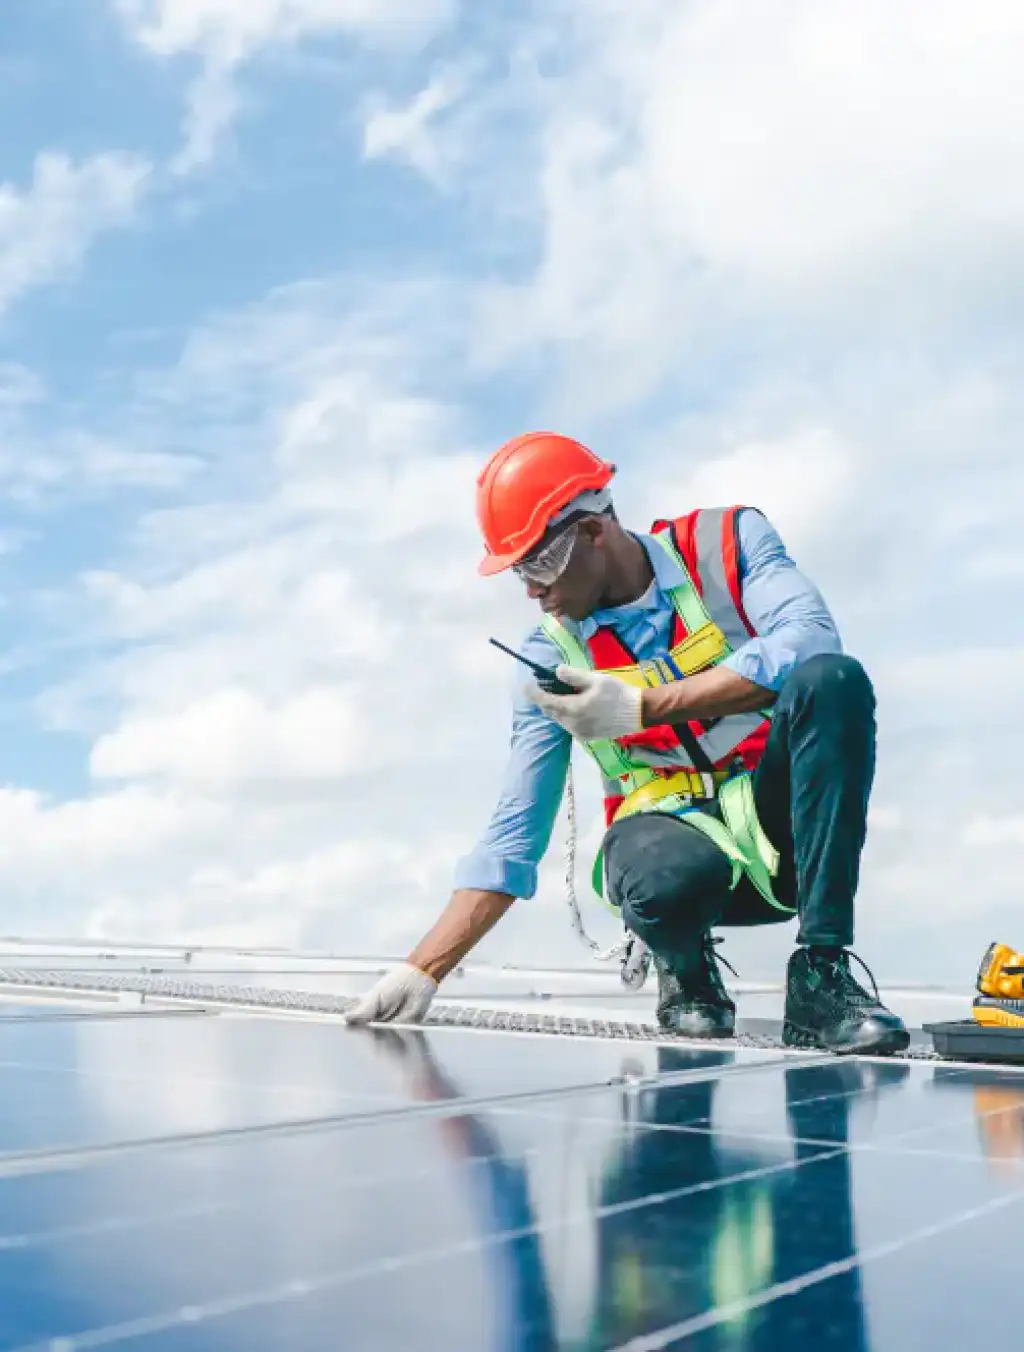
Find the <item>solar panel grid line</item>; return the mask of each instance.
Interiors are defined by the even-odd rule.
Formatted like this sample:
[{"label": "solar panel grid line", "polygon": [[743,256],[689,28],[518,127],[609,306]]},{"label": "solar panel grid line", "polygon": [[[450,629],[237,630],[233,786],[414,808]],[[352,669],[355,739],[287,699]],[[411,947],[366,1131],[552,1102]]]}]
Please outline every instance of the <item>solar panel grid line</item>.
[{"label": "solar panel grid line", "polygon": [[175,1075],[158,1077],[109,1069],[85,1069],[72,1065],[67,1066],[3,1059],[0,1063],[0,1070],[14,1070],[46,1075],[64,1075],[79,1079],[108,1081],[129,1084],[135,1083],[148,1086],[177,1087],[184,1089],[228,1089],[246,1092],[257,1091],[263,1094],[279,1094],[286,1097],[302,1096],[330,1101],[348,1099],[359,1102],[373,1096],[347,1090],[320,1090],[305,1084],[275,1083],[269,1080],[254,1082],[230,1079],[223,1077],[185,1076]]},{"label": "solar panel grid line", "polygon": [[918,1228],[894,1240],[884,1241],[801,1275],[772,1285],[748,1297],[721,1305],[685,1320],[605,1349],[605,1352],[663,1352],[706,1330],[740,1319],[756,1310],[773,1304],[815,1286],[884,1258],[890,1257],[910,1247],[989,1216],[1014,1204],[1024,1202],[1024,1186],[946,1218]]},{"label": "solar panel grid line", "polygon": [[986,1062],[956,1058],[940,1054],[930,1048],[921,1046],[914,1047],[913,1042],[908,1049],[900,1053],[870,1054],[857,1053],[856,1060],[864,1064],[889,1065],[900,1062],[922,1065],[941,1064],[942,1070],[953,1069],[969,1072],[981,1070],[991,1071],[1009,1079],[1024,1077],[1024,1064]]},{"label": "solar panel grid line", "polygon": [[[787,1103],[790,1108],[796,1108],[825,1103],[833,1104],[842,1100],[855,1100],[863,1096],[864,1091],[863,1086],[856,1086],[848,1090],[799,1097],[795,1096],[787,1099]],[[835,1058],[825,1055],[817,1059],[814,1065],[837,1064]],[[969,1071],[965,1068],[959,1077],[969,1082]],[[867,1059],[862,1057],[855,1057],[852,1063],[861,1063]],[[950,1075],[951,1079],[955,1077],[958,1068],[954,1067]],[[891,1063],[892,1058],[884,1058],[883,1063]]]},{"label": "solar panel grid line", "polygon": [[[931,1122],[896,1133],[892,1136],[885,1138],[888,1143],[916,1138],[920,1136],[944,1129],[955,1124],[962,1119],[951,1118],[940,1122]],[[1007,1114],[1019,1111],[1018,1104],[1009,1104],[998,1107],[973,1112],[972,1121],[979,1124]]]},{"label": "solar panel grid line", "polygon": [[[195,1204],[159,1211],[144,1212],[139,1209],[102,1218],[94,1222],[52,1228],[48,1230],[7,1235],[0,1234],[0,1253],[22,1250],[51,1243],[117,1233],[172,1222],[214,1216],[244,1209],[248,1199],[244,1198],[238,1201]],[[340,1183],[319,1178],[315,1186],[318,1199],[329,1199],[335,1196],[397,1185],[405,1185],[430,1178],[437,1172],[431,1167],[407,1171],[400,1174],[346,1179]],[[309,1195],[311,1188],[267,1186],[261,1186],[261,1202],[296,1200]],[[463,1158],[459,1167],[475,1168],[491,1164],[487,1156]],[[525,1148],[518,1158],[528,1162],[541,1155],[537,1148]]]},{"label": "solar panel grid line", "polygon": [[[646,1121],[640,1124],[646,1130],[683,1135],[711,1137],[718,1142],[724,1141],[800,1147],[831,1148],[838,1143],[832,1138],[786,1133],[768,1133],[736,1126],[725,1130],[708,1125],[671,1124]],[[905,1147],[896,1136],[879,1141],[843,1142],[848,1153],[898,1156],[976,1164],[978,1154],[916,1147]],[[587,1126],[607,1125],[606,1119],[574,1115],[574,1122]],[[1024,1160],[1000,1159],[1009,1168],[1024,1171]],[[936,1124],[935,1131],[961,1124],[959,1119],[949,1119]],[[530,1117],[544,1117],[552,1121],[559,1120],[552,1114],[529,1112]],[[527,1116],[526,1110],[508,1110],[508,1116]]]},{"label": "solar panel grid line", "polygon": [[[479,1095],[369,1110],[364,1113],[336,1113],[307,1118],[282,1118],[277,1121],[177,1133],[128,1140],[0,1153],[0,1178],[85,1167],[94,1160],[188,1146],[224,1144],[234,1140],[354,1128],[422,1118],[458,1117],[484,1110],[504,1109],[511,1102],[533,1103],[617,1090],[630,1092],[717,1080],[779,1068],[781,1061],[770,1060],[711,1065],[630,1078],[625,1076],[536,1090],[523,1090],[503,1094]],[[833,1064],[831,1055],[809,1055],[804,1065]],[[0,1069],[6,1064],[28,1069],[47,1069],[30,1063],[0,1063]],[[59,1068],[72,1076],[74,1068]],[[139,1075],[141,1083],[153,1083]]]},{"label": "solar panel grid line", "polygon": [[768,1164],[729,1175],[563,1215],[532,1225],[497,1231],[432,1249],[375,1260],[371,1263],[293,1278],[266,1289],[246,1292],[74,1334],[21,1345],[9,1352],[84,1352],[123,1341],[165,1332],[179,1325],[236,1314],[408,1268],[438,1262],[519,1240],[577,1226],[593,1225],[597,1221],[694,1196],[796,1170],[846,1153],[844,1146],[821,1151],[810,1160],[789,1160]]},{"label": "solar panel grid line", "polygon": [[[690,1275],[684,1240],[677,1241],[682,1285],[678,1297],[664,1290],[665,1304],[652,1306],[644,1317],[615,1316],[606,1296],[588,1292],[593,1303],[590,1347],[613,1350],[646,1346],[643,1339],[658,1338],[655,1349],[704,1344],[705,1330],[777,1306],[780,1313],[756,1315],[749,1327],[756,1342],[763,1331],[801,1329],[816,1301],[841,1302],[858,1281],[845,1275],[875,1260],[876,1237],[897,1254],[905,1248],[918,1255],[901,1261],[912,1271],[934,1269],[944,1247],[953,1253],[976,1248],[973,1238],[957,1239],[957,1226],[978,1225],[990,1210],[1003,1235],[1018,1219],[1011,1206],[1024,1186],[1020,1160],[1005,1161],[994,1152],[1012,1148],[1014,1114],[1024,1123],[1023,1067],[985,1068],[985,1076],[1002,1080],[1000,1107],[979,1091],[978,1065],[944,1061],[941,1070],[905,1067],[889,1076],[867,1075],[864,1091],[847,1089],[851,1076],[824,1071],[823,1067],[892,1064],[900,1058],[838,1058],[826,1053],[791,1054],[768,1042],[766,1059],[726,1065],[692,1065],[696,1051],[729,1059],[739,1040],[717,1044],[647,1035],[614,1037],[620,1053],[591,1045],[602,1027],[622,1027],[615,1021],[586,1020],[588,1045],[574,1054],[570,1039],[577,1020],[556,1014],[544,1021],[518,1012],[521,1031],[488,1027],[489,1011],[468,1009],[468,1021],[429,1025],[415,1033],[433,1053],[453,1084],[462,1089],[461,1071],[468,1073],[465,1089],[499,1089],[539,1083],[530,1066],[541,1064],[541,1083],[572,1065],[593,1092],[578,1102],[579,1086],[564,1085],[551,1090],[527,1090],[528,1097],[477,1094],[446,1099],[435,1116],[439,1122],[478,1110],[490,1101],[498,1106],[483,1109],[490,1118],[544,1118],[580,1126],[585,1156],[607,1133],[590,1131],[590,1125],[607,1128],[616,1165],[578,1163],[589,1184],[585,1207],[582,1192],[563,1193],[551,1181],[561,1161],[544,1142],[568,1140],[573,1132],[549,1132],[544,1126],[500,1132],[499,1160],[505,1142],[540,1141],[543,1156],[531,1185],[556,1208],[551,1214],[536,1205],[520,1215],[521,1229],[514,1215],[499,1212],[490,1222],[483,1216],[447,1229],[449,1233],[390,1233],[381,1219],[372,1246],[352,1242],[346,1225],[333,1224],[331,1246],[317,1253],[299,1241],[311,1208],[303,1201],[288,1202],[303,1192],[272,1187],[282,1180],[299,1181],[287,1161],[315,1149],[325,1161],[349,1147],[326,1136],[323,1143],[286,1144],[288,1123],[261,1122],[281,1144],[244,1150],[245,1141],[258,1138],[250,1126],[241,1125],[225,1156],[190,1160],[189,1132],[154,1139],[183,1151],[170,1165],[169,1179],[185,1179],[185,1192],[166,1185],[147,1193],[145,1181],[165,1169],[163,1159],[140,1153],[129,1166],[82,1181],[77,1200],[66,1206],[59,1195],[66,1181],[55,1174],[53,1183],[31,1183],[30,1190],[5,1192],[3,1199],[25,1197],[28,1207],[7,1251],[0,1235],[0,1251],[8,1290],[15,1291],[38,1263],[55,1260],[69,1272],[87,1262],[103,1275],[103,1296],[90,1306],[62,1276],[51,1311],[37,1306],[34,1316],[11,1311],[0,1342],[6,1348],[75,1352],[155,1338],[160,1346],[208,1348],[222,1337],[247,1341],[253,1347],[306,1346],[303,1329],[317,1337],[334,1310],[362,1312],[359,1337],[353,1335],[353,1349],[375,1346],[374,1337],[389,1327],[389,1314],[409,1302],[397,1321],[410,1327],[417,1293],[442,1285],[455,1286],[454,1277],[468,1276],[467,1291],[491,1292],[496,1276],[513,1261],[508,1248],[521,1238],[535,1251],[534,1238],[556,1230],[566,1238],[555,1240],[557,1248],[583,1252],[596,1248],[603,1262],[631,1247],[655,1281],[668,1254],[654,1252],[661,1236],[696,1226],[694,1244],[711,1246],[727,1233],[713,1228],[701,1203],[674,1200],[696,1192],[718,1192],[714,1226],[739,1217],[761,1218],[761,1206],[770,1205],[779,1236],[806,1228],[807,1239],[779,1240],[774,1267],[749,1273],[755,1285],[730,1284],[704,1290],[697,1266]],[[215,1072],[220,1066],[243,1074],[195,1077],[209,1084],[264,1089],[275,1081],[274,1065],[294,1068],[279,1078],[310,1075],[298,1092],[310,1093],[310,1084],[362,1084],[363,1055],[354,1049],[378,1045],[379,1034],[296,1028],[294,1036],[249,1018],[244,1004],[231,1007],[232,1017],[212,1019],[200,1030],[179,1029],[161,1039],[156,1029],[141,1034],[141,1043],[129,1032],[93,1035],[81,1087],[68,1087],[67,1099],[101,1094],[112,1107],[111,1123],[129,1122],[129,1132],[114,1129],[108,1134],[123,1136],[140,1126],[134,1116],[143,1099],[137,1090],[107,1091],[100,1082],[107,1077],[96,1052],[118,1065],[116,1047],[136,1042],[142,1070],[155,1063],[144,1049],[165,1044],[168,1068],[192,1064],[185,1045],[216,1041],[207,1050],[213,1060],[196,1062]],[[131,1298],[118,1293],[116,1275],[134,1250],[168,1254],[191,1246],[187,1239],[190,1225],[209,1236],[205,1245],[211,1255],[233,1233],[248,1240],[261,1207],[269,1202],[269,1215],[279,1214],[283,1235],[277,1252],[267,1251],[255,1235],[252,1255],[226,1269],[197,1262],[169,1266],[167,1277]],[[387,1218],[397,1202],[386,1170],[403,1158],[404,1132],[374,1147],[375,1132],[367,1131],[351,1138],[351,1152],[366,1165],[375,1158],[378,1163],[359,1190],[350,1181],[337,1185],[345,1198],[339,1208]],[[436,1174],[435,1183],[409,1181],[417,1196],[432,1196],[440,1186],[457,1206],[488,1188],[486,1159],[444,1163],[419,1175]],[[735,1091],[716,1099],[717,1113],[698,1116],[700,1089],[678,1095],[676,1114],[671,1093],[664,1104],[648,1107],[644,1094],[678,1084],[711,1085],[739,1075]],[[135,1217],[98,1215],[116,1195],[126,1199],[125,1185],[165,1208]],[[64,1060],[70,1040],[40,1029],[38,1044],[30,1034],[9,1027],[19,1049],[26,1045],[53,1048],[52,1060]],[[572,1308],[577,1297],[565,1288],[566,1272],[580,1273],[561,1258],[549,1276],[557,1303]],[[844,1205],[863,1222],[846,1238],[840,1222],[825,1222],[826,1201],[834,1196],[842,1215]],[[422,1103],[411,1109],[395,1105],[353,1115],[361,1125],[386,1112],[397,1122],[418,1119]],[[51,1093],[63,1100],[66,1091],[11,1075],[15,1096],[22,1085],[43,1104]],[[784,1181],[775,1190],[748,1195],[749,1163],[769,1165],[752,1171],[763,1180],[779,1173]],[[117,1075],[128,1084],[163,1088],[171,1082],[155,1074]],[[211,1120],[205,1108],[201,1114],[148,1122],[159,1129]],[[885,1098],[881,1114],[871,1107],[876,1089],[885,1087],[905,1083],[908,1092]],[[1011,1165],[998,1184],[1014,1191],[990,1202],[995,1163]],[[402,1094],[423,1092],[407,1074],[420,1063],[403,1061]],[[514,1144],[505,1161],[514,1170],[525,1166],[529,1152]],[[551,1042],[527,1050],[521,1040],[550,1032],[562,1048]],[[240,1197],[237,1182],[260,1177],[257,1196]],[[1007,1122],[994,1139],[978,1140],[991,1120]],[[360,1096],[338,1091],[335,1096],[349,1123],[350,1101]],[[790,1132],[781,1125],[780,1110],[799,1110]],[[503,1050],[492,1035],[499,1030],[520,1042]],[[73,1085],[76,1066],[49,1066]],[[947,1098],[930,1090],[948,1081],[960,1086]],[[214,1117],[245,1119],[253,1109],[243,1101],[241,1114],[220,1112]],[[663,1146],[649,1146],[649,1135],[677,1133]],[[280,1106],[271,1098],[258,1112],[276,1118]],[[899,1343],[878,1335],[877,1352],[888,1352]],[[33,1236],[26,1233],[34,1222],[46,1220],[52,1227]],[[411,1142],[437,1134],[428,1126],[410,1133]],[[11,1135],[28,1146],[39,1141],[38,1120],[32,1136]],[[714,1177],[700,1162],[713,1157],[723,1177]],[[627,1210],[634,1218],[610,1227],[604,1222]],[[615,1107],[620,1101],[631,1120],[616,1125]],[[858,1175],[857,1194],[842,1195],[855,1171]],[[13,1255],[35,1244],[39,1248],[22,1263]],[[768,1071],[768,1083],[761,1089],[748,1077]],[[343,1049],[341,1074],[329,1069],[337,1055],[335,1048]],[[68,1253],[47,1253],[50,1243],[69,1243]],[[656,1059],[658,1067],[690,1063],[686,1070],[652,1071]],[[49,1209],[32,1213],[32,1197],[44,1199]],[[597,1077],[610,1059],[609,1071],[622,1066],[622,1075]],[[306,1039],[311,1049],[308,1058],[292,1057]],[[1010,1269],[1005,1261],[991,1271],[1005,1280]],[[71,1133],[81,1140],[95,1133],[76,1125]],[[862,1096],[866,1103],[849,1118],[849,1105]],[[622,1169],[619,1183],[612,1185],[606,1169]],[[874,1284],[869,1297],[872,1304],[885,1304]],[[194,1327],[215,1319],[225,1322],[197,1332]],[[481,1035],[492,1039],[490,1051],[478,1046]],[[764,1233],[751,1231],[751,1242],[764,1244]],[[373,1283],[366,1291],[354,1283],[363,1276]],[[14,1066],[32,1072],[36,1064],[22,1060]],[[832,1081],[837,1087],[830,1093],[813,1092]],[[275,1316],[269,1312],[267,1293],[279,1308]],[[199,1208],[179,1206],[193,1195]],[[223,1129],[209,1133],[210,1140],[223,1140]],[[278,1005],[275,1012],[292,1017],[287,1005]],[[918,1222],[914,1235],[904,1235],[912,1220]],[[661,1041],[672,1045],[668,1052],[651,1045]],[[618,1204],[626,1186],[630,1189],[625,1205]],[[692,1185],[697,1169],[705,1183]],[[493,1256],[483,1261],[474,1255],[490,1251]],[[847,1120],[853,1141],[842,1135]],[[436,1347],[455,1345],[435,1337]],[[955,1116],[947,1110],[958,1103],[961,1111]],[[849,1299],[869,1299],[855,1290]],[[779,1135],[766,1129],[779,1122]],[[635,1075],[630,1066],[652,1072]],[[596,1207],[591,1199],[615,1205]],[[114,1179],[120,1192],[107,1190]],[[863,1237],[864,1251],[854,1251]]]},{"label": "solar panel grid line", "polygon": [[[361,1113],[342,1113],[177,1133],[123,1141],[0,1153],[0,1178],[81,1168],[102,1160],[176,1148],[228,1144],[235,1141],[418,1120],[455,1117],[504,1107],[511,1102],[536,1102],[618,1090],[692,1083],[779,1068],[779,1062],[768,1061],[703,1067],[630,1080],[618,1077],[576,1085],[492,1095],[450,1099],[378,1109]],[[817,1057],[820,1064],[830,1063],[831,1057]]]},{"label": "solar panel grid line", "polygon": [[[669,1123],[644,1120],[640,1125],[649,1131],[762,1141],[766,1143],[829,1147],[836,1145],[836,1140],[789,1133],[760,1133],[737,1126],[725,1132],[715,1126],[705,1117],[690,1123]],[[963,1117],[951,1116],[905,1129],[875,1141],[856,1143],[845,1142],[847,1149],[853,1152],[889,1153],[939,1159],[963,1158],[969,1162],[976,1161],[976,1155],[958,1156],[948,1151],[905,1148],[903,1142],[943,1131],[961,1124]],[[983,1109],[973,1108],[970,1121],[978,1126],[1003,1116],[1020,1113],[1022,1104],[1012,1102],[1000,1106]],[[788,1100],[789,1108],[798,1108],[813,1104],[832,1103],[862,1098],[863,1090],[850,1093],[842,1092]],[[553,1121],[562,1119],[533,1107],[526,1109],[497,1107],[494,1112],[502,1116],[544,1117]],[[574,1121],[581,1124],[597,1126],[606,1124],[608,1119],[574,1113]],[[767,1062],[757,1068],[786,1070],[785,1063]],[[821,1056],[815,1064],[820,1066],[837,1064],[835,1057]],[[1024,1167],[1024,1159],[1012,1162],[1018,1167]],[[851,1064],[864,1058],[850,1058]],[[968,1072],[961,1077],[969,1083]]]},{"label": "solar panel grid line", "polygon": [[125,1009],[121,1010],[109,1009],[70,1010],[64,1011],[47,1010],[38,1014],[12,1015],[0,1012],[0,1023],[13,1023],[26,1022],[31,1024],[91,1021],[122,1021],[138,1019],[200,1018],[209,1016],[208,1011],[199,1008],[181,1007],[174,1008]]}]

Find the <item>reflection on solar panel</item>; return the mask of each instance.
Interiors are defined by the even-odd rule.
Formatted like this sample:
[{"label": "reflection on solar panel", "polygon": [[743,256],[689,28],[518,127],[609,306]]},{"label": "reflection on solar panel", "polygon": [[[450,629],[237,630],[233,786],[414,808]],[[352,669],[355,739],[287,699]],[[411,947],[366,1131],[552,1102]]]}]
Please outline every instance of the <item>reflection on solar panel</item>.
[{"label": "reflection on solar panel", "polygon": [[838,1059],[759,1046],[661,1044],[653,1039],[529,1035],[446,1026],[418,1030],[341,1028],[334,1020],[260,1015],[238,1006],[123,1005],[52,986],[48,998],[0,1004],[0,1348],[61,1352],[110,1347],[139,1352],[383,1352],[539,1352],[556,1349],[841,1349],[845,1352],[968,1345],[1017,1279],[1024,1198],[1024,1073],[915,1060]]}]

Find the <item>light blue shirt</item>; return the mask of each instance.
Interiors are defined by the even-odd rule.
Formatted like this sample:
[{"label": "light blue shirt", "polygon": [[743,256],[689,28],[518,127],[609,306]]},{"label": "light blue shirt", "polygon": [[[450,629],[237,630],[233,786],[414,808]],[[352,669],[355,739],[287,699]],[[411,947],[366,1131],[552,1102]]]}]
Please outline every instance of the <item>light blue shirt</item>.
[{"label": "light blue shirt", "polygon": [[[570,735],[519,692],[513,702],[510,755],[493,816],[474,850],[456,864],[455,887],[498,891],[524,899],[536,893],[538,865],[547,850],[564,790],[571,743]],[[738,564],[744,610],[758,633],[721,663],[749,680],[777,693],[796,666],[817,654],[842,652],[841,640],[834,621],[819,591],[796,567],[778,534],[761,513],[747,508],[738,517]],[[649,535],[637,535],[651,562],[655,582],[641,598],[629,604],[594,613],[581,623],[563,622],[580,637],[586,639],[600,626],[610,626],[641,661],[668,652],[674,609],[666,592],[685,580],[679,567]],[[553,668],[563,660],[557,647],[539,626],[528,635],[520,650],[533,660]]]}]

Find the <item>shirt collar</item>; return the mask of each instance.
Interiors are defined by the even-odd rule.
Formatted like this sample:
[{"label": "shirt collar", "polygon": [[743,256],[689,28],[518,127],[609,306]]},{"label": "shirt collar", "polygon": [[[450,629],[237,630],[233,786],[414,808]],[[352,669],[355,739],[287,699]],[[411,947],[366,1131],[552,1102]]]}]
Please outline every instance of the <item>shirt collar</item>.
[{"label": "shirt collar", "polygon": [[581,622],[561,621],[582,639],[589,640],[600,626],[626,623],[646,613],[664,608],[668,604],[665,593],[672,588],[684,584],[685,578],[678,564],[650,534],[632,533],[646,552],[654,573],[653,582],[642,596],[633,601],[620,606],[597,610]]}]

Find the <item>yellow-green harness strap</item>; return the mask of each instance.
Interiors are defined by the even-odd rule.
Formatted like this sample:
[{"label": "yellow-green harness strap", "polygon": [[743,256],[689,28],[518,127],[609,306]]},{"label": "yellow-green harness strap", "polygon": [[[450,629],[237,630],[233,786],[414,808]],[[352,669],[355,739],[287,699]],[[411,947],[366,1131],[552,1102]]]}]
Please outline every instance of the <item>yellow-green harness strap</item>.
[{"label": "yellow-green harness strap", "polygon": [[[778,855],[765,834],[758,820],[750,775],[746,771],[723,782],[718,794],[725,823],[672,796],[646,809],[667,812],[694,826],[720,847],[733,864],[731,887],[735,887],[744,872],[762,897],[774,908],[789,913],[793,911],[775,898],[771,883],[778,870]],[[652,770],[638,765],[612,739],[582,743],[608,780],[625,780],[626,791],[656,777]],[[670,600],[691,634],[705,624],[713,623],[683,561],[670,541],[657,534],[655,540],[684,573],[685,584],[669,589]],[[551,615],[543,616],[542,628],[562,653],[567,665],[580,669],[594,669],[588,649]],[[599,849],[593,864],[592,885],[597,895],[604,898],[603,849]],[[771,708],[760,711],[764,717],[771,719]]]},{"label": "yellow-green harness strap", "polygon": [[[615,741],[602,739],[583,743],[585,749],[597,763],[602,773],[609,779],[618,779],[639,769]],[[576,638],[552,616],[545,614],[540,622],[544,631],[558,647],[564,657],[566,665],[583,670],[591,670],[593,665],[588,652]]]},{"label": "yellow-green harness strap", "polygon": [[[779,855],[764,832],[757,815],[750,772],[744,771],[730,778],[721,785],[717,795],[724,821],[673,795],[637,812],[662,812],[673,816],[700,831],[722,850],[732,865],[731,889],[735,887],[744,872],[762,897],[774,908],[792,914],[795,908],[783,904],[775,897],[772,882],[778,871]],[[603,897],[603,848],[593,863],[592,884],[598,895]]]},{"label": "yellow-green harness strap", "polygon": [[736,886],[741,872],[745,873],[762,897],[775,909],[790,913],[795,909],[781,903],[774,894],[772,882],[778,871],[779,855],[764,832],[757,815],[750,772],[743,772],[723,782],[717,795],[725,824],[705,813],[692,808],[681,815],[681,819],[700,830],[717,844],[730,859],[733,866],[732,888]]}]

